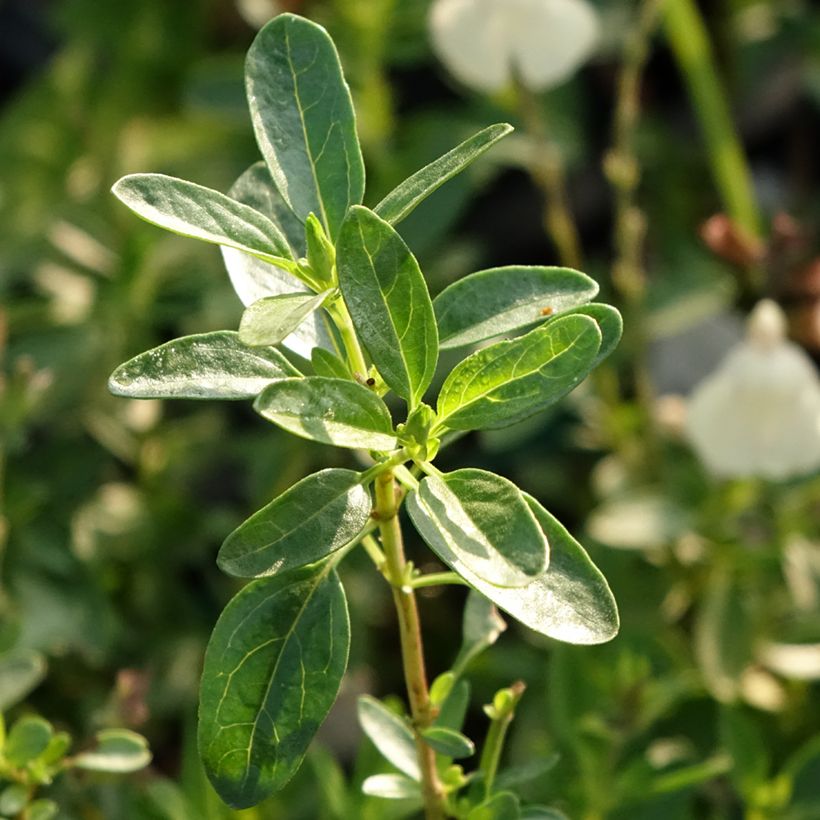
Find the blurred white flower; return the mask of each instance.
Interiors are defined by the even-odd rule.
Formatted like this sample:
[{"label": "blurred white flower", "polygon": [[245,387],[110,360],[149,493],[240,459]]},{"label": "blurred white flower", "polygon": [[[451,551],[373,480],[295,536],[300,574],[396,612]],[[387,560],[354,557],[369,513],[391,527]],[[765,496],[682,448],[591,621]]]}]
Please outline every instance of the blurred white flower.
[{"label": "blurred white flower", "polygon": [[515,72],[528,89],[539,91],[562,83],[589,57],[599,38],[599,23],[596,11],[584,0],[434,0],[430,15],[430,28],[434,50],[453,75],[465,84],[484,93],[502,90],[511,83]]},{"label": "blurred white flower", "polygon": [[755,307],[748,320],[746,339],[733,348],[716,371],[696,388],[689,401],[687,424],[688,437],[699,456],[710,471],[722,477],[761,477],[778,480],[807,473],[820,467],[820,380],[812,362],[802,349],[787,340],[785,316],[777,304],[770,300],[764,300]]}]

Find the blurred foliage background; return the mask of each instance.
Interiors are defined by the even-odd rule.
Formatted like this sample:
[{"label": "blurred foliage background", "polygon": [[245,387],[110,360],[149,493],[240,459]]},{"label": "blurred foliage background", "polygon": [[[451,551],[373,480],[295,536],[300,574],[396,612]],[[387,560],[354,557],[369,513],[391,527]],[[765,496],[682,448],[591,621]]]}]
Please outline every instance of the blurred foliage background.
[{"label": "blurred foliage background", "polygon": [[[403,693],[391,603],[364,560],[345,563],[354,629],[348,682],[306,765],[286,791],[255,810],[232,814],[210,792],[192,749],[196,694],[205,641],[237,583],[216,570],[215,553],[227,532],[295,480],[344,456],[267,426],[246,404],[159,403],[118,400],[106,393],[107,375],[122,360],[175,336],[236,326],[242,312],[215,250],[135,220],[108,192],[117,177],[135,171],[161,171],[225,191],[258,154],[247,116],[242,79],[243,56],[257,28],[277,10],[296,11],[324,24],[337,42],[356,102],[373,202],[409,174],[485,124],[509,119],[519,130],[463,176],[450,182],[405,221],[402,232],[429,278],[432,293],[472,270],[510,263],[559,264],[558,250],[545,231],[538,159],[547,138],[560,159],[584,253],[584,268],[626,315],[626,337],[613,362],[545,417],[493,434],[472,435],[446,455],[444,466],[481,466],[504,473],[541,500],[581,539],[610,581],[622,611],[622,631],[611,644],[593,648],[561,646],[514,626],[471,669],[476,705],[519,677],[529,684],[511,737],[510,759],[520,762],[554,752],[561,756],[551,771],[526,787],[528,798],[557,806],[571,818],[820,818],[820,484],[817,474],[776,483],[755,478],[718,481],[707,474],[681,435],[682,399],[740,337],[741,317],[762,296],[776,297],[789,313],[793,337],[816,358],[820,352],[818,232],[820,216],[820,10],[807,0],[709,0],[700,7],[753,179],[760,232],[740,235],[698,120],[703,113],[667,26],[654,20],[635,43],[648,2],[598,0],[603,36],[594,57],[568,81],[534,98],[529,111],[508,94],[479,95],[452,80],[432,53],[427,26],[429,0],[117,0],[1,0],[0,22],[0,711],[39,713],[84,743],[105,726],[131,727],[148,737],[155,758],[149,770],[125,779],[67,773],[46,791],[61,804],[60,818],[386,818],[403,816],[401,807],[358,795],[358,783],[382,764],[355,727],[355,695]],[[630,141],[641,172],[632,215],[639,217],[637,268],[621,276],[611,148],[622,66],[642,45],[648,49]],[[462,590],[425,590],[422,613],[432,675],[446,667],[459,645]],[[477,707],[467,727],[480,737],[484,719]],[[417,561],[431,556],[414,542]]]}]

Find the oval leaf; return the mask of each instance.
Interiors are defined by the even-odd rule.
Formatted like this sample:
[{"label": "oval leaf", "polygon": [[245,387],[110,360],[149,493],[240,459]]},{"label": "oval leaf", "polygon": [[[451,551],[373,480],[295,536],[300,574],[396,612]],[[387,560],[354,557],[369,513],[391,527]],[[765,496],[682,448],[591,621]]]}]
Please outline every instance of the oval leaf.
[{"label": "oval leaf", "polygon": [[239,328],[239,340],[248,346],[270,346],[278,344],[298,328],[307,317],[321,307],[331,291],[329,290],[319,294],[293,293],[267,297],[256,301],[244,311]]},{"label": "oval leaf", "polygon": [[467,816],[467,820],[520,820],[521,814],[518,796],[510,792],[498,792],[481,804],[472,809]]},{"label": "oval leaf", "polygon": [[39,756],[46,750],[53,735],[53,730],[51,724],[39,716],[21,717],[12,727],[4,744],[3,753],[5,757],[13,766],[22,767]]},{"label": "oval leaf", "polygon": [[468,757],[475,753],[475,745],[471,740],[459,732],[448,728],[437,726],[433,726],[423,730],[421,734],[425,742],[437,752],[443,755],[456,759]]},{"label": "oval leaf", "polygon": [[554,267],[510,266],[479,271],[455,282],[439,294],[433,302],[438,324],[441,349],[456,348],[513,332],[543,321],[551,315],[589,302],[598,292],[598,284],[585,274],[568,268]]},{"label": "oval leaf", "polygon": [[595,320],[602,334],[602,343],[592,366],[594,368],[613,351],[620,341],[623,331],[623,320],[619,311],[610,305],[602,303],[591,303],[566,311],[564,315],[580,315],[587,316]]},{"label": "oval leaf", "polygon": [[256,36],[246,58],[246,89],[257,142],[277,187],[295,214],[304,221],[311,212],[319,215],[330,236],[334,240],[349,207],[362,201],[364,189],[364,168],[349,90],[344,80],[336,48],[325,30],[317,24],[291,14],[280,14],[267,24]]},{"label": "oval leaf", "polygon": [[415,526],[428,544],[444,562],[461,574],[463,568],[492,584],[505,587],[520,587],[528,584],[543,571],[548,562],[548,543],[518,488],[506,479],[486,471],[475,469],[462,469],[443,476],[426,476],[417,490],[408,497],[408,511]]},{"label": "oval leaf", "polygon": [[44,657],[37,651],[25,649],[14,649],[0,656],[0,714],[19,702],[44,679],[46,671],[46,662]]},{"label": "oval leaf", "polygon": [[572,644],[598,644],[608,641],[617,634],[619,626],[617,606],[605,578],[592,562],[582,547],[552,515],[530,496],[524,493],[524,497],[542,529],[550,545],[550,562],[548,570],[526,587],[514,589],[504,589],[488,583],[476,575],[462,568],[459,572],[472,586],[521,623],[546,636]]},{"label": "oval leaf", "polygon": [[59,811],[59,807],[57,803],[49,799],[38,799],[28,805],[28,809],[27,820],[51,820],[57,816]]},{"label": "oval leaf", "polygon": [[499,342],[476,352],[457,365],[445,381],[438,399],[438,413],[443,426],[459,430],[491,429],[508,425],[521,420],[555,402],[572,390],[588,373],[596,361],[602,338],[600,329],[594,320],[585,316],[565,316],[516,339]]},{"label": "oval leaf", "polygon": [[403,775],[397,774],[381,774],[367,777],[362,784],[362,792],[367,795],[384,799],[403,800],[421,798],[421,790],[418,783]]},{"label": "oval leaf", "polygon": [[277,226],[261,213],[217,191],[190,182],[159,174],[132,174],[121,179],[112,187],[112,192],[128,207],[146,221],[173,232],[215,244],[225,245],[267,260],[287,265],[291,260],[291,251],[285,238]]},{"label": "oval leaf", "polygon": [[439,158],[419,170],[399,185],[374,208],[375,213],[388,222],[395,225],[407,216],[424,200],[450,179],[462,171],[497,142],[514,130],[510,124],[500,123],[488,127],[469,138]]},{"label": "oval leaf", "polygon": [[433,377],[438,357],[438,334],[433,310],[426,283],[415,258],[401,238],[389,224],[366,208],[354,207],[344,223],[339,237],[337,263],[340,288],[358,334],[380,374],[389,387],[413,405],[420,399]]},{"label": "oval leaf", "polygon": [[200,692],[198,747],[208,776],[222,799],[233,807],[253,806],[288,782],[301,763],[308,746],[335,699],[347,662],[349,646],[349,621],[344,593],[336,572],[324,567],[321,571],[305,570],[252,582],[236,595],[219,618],[207,648]]},{"label": "oval leaf", "polygon": [[103,772],[118,773],[126,773],[140,770],[149,764],[152,757],[146,740],[140,734],[124,729],[112,729],[97,732],[97,749],[77,755],[73,760],[73,765],[79,768]]},{"label": "oval leaf", "polygon": [[[293,213],[276,188],[264,161],[253,165],[239,177],[228,193],[232,198],[259,211],[280,227],[292,250],[294,259],[305,256],[305,226]],[[232,248],[221,246],[223,260],[235,291],[244,305],[248,306],[265,297],[298,292],[311,293],[307,286],[288,271]],[[308,316],[294,332],[283,341],[284,346],[307,359],[315,347],[332,348],[332,341],[324,316],[318,312]]]},{"label": "oval leaf", "polygon": [[273,383],[259,395],[254,405],[255,410],[266,419],[301,437],[342,447],[371,449],[380,451],[391,450],[396,447],[396,439],[388,409],[381,399],[365,387],[355,382],[316,376],[312,377],[284,379]]},{"label": "oval leaf", "polygon": [[412,732],[405,722],[389,710],[377,699],[366,695],[359,698],[357,711],[360,725],[365,733],[384,757],[406,775],[416,781],[421,779],[415,742]]},{"label": "oval leaf", "polygon": [[169,342],[139,355],[117,368],[109,379],[108,388],[114,394],[134,398],[247,399],[255,397],[274,380],[299,375],[297,371],[280,352],[272,348],[256,348],[242,344],[237,333],[230,331],[218,331],[184,337]]},{"label": "oval leaf", "polygon": [[230,575],[249,578],[271,575],[318,561],[353,540],[367,524],[372,507],[370,495],[359,482],[359,473],[344,469],[326,469],[301,480],[251,517],[230,534],[221,547],[218,558],[219,567]]}]

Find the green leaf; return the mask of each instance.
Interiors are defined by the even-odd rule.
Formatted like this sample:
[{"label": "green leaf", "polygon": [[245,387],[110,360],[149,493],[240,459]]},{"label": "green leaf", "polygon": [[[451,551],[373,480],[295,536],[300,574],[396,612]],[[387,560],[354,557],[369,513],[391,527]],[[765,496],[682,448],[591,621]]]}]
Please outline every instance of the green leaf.
[{"label": "green leaf", "polygon": [[468,757],[475,753],[475,745],[471,740],[461,733],[449,728],[438,726],[432,726],[423,730],[421,734],[425,742],[437,752],[446,756],[457,759]]},{"label": "green leaf", "polygon": [[560,399],[580,383],[594,365],[602,338],[597,322],[586,316],[567,316],[558,319],[513,340],[499,342],[474,353],[456,366],[445,381],[440,393],[437,407],[441,425],[457,430],[490,429],[506,426],[526,418]]},{"label": "green leaf", "polygon": [[59,807],[57,803],[49,799],[38,799],[31,803],[28,808],[27,820],[51,820],[57,816],[59,811]]},{"label": "green leaf", "polygon": [[491,584],[462,566],[459,572],[472,586],[517,620],[535,631],[560,641],[575,644],[596,644],[608,641],[617,633],[619,626],[617,607],[606,580],[577,541],[572,538],[563,526],[532,497],[524,493],[524,497],[541,527],[550,546],[549,569],[526,587],[505,589]]},{"label": "green leaf", "polygon": [[39,757],[40,761],[48,765],[56,764],[64,758],[71,746],[72,740],[70,733],[62,731],[54,734],[50,740],[47,748]]},{"label": "green leaf", "polygon": [[52,725],[44,719],[34,716],[20,718],[14,725],[9,732],[4,748],[3,753],[7,760],[14,766],[21,767],[33,760],[45,751],[53,734]]},{"label": "green leaf", "polygon": [[422,201],[433,193],[443,184],[462,171],[497,142],[514,130],[509,124],[501,123],[487,127],[469,138],[439,158],[419,170],[403,182],[382,200],[374,209],[375,213],[391,224],[396,224],[410,214]]},{"label": "green leaf", "polygon": [[441,559],[470,582],[474,575],[491,584],[504,587],[524,587],[543,571],[548,562],[548,544],[535,518],[518,488],[506,479],[486,471],[475,469],[462,469],[443,476],[427,476],[422,480],[418,489],[409,495],[407,508],[415,527]]},{"label": "green leaf", "polygon": [[357,710],[359,722],[363,730],[379,751],[389,762],[414,781],[419,781],[421,776],[414,737],[408,725],[375,698],[366,695],[359,698]]},{"label": "green leaf", "polygon": [[500,772],[495,781],[495,787],[500,790],[517,787],[541,778],[556,766],[560,758],[559,754],[553,754],[547,757],[534,759],[522,764],[509,767]]},{"label": "green leaf", "polygon": [[462,636],[462,644],[454,664],[454,668],[462,672],[475,657],[495,643],[498,638],[506,629],[506,624],[499,614],[494,604],[481,594],[471,590],[468,596],[463,615]]},{"label": "green leaf", "polygon": [[433,309],[425,281],[416,260],[401,238],[390,225],[368,209],[356,206],[351,210],[342,227],[337,248],[337,265],[340,288],[358,334],[379,372],[387,385],[414,406],[420,398],[434,376],[438,356],[438,336]]},{"label": "green leaf", "polygon": [[285,379],[274,382],[259,395],[254,405],[255,410],[265,418],[301,437],[341,447],[362,448],[382,451],[395,449],[396,440],[389,411],[381,399],[365,387],[355,382],[314,376],[310,377]]},{"label": "green leaf", "polygon": [[29,800],[28,788],[20,784],[12,784],[3,789],[0,793],[0,814],[6,816],[17,815],[25,808]]},{"label": "green leaf", "polygon": [[449,695],[458,678],[455,672],[449,670],[442,673],[435,678],[430,685],[429,695],[431,704],[435,707],[440,707]]},{"label": "green leaf", "polygon": [[553,267],[509,266],[479,271],[454,282],[437,296],[433,303],[438,324],[441,349],[456,348],[517,331],[534,324],[544,322],[546,317],[588,302],[598,293],[598,284],[585,274],[568,268]]},{"label": "green leaf", "polygon": [[248,578],[268,576],[318,561],[350,542],[360,533],[369,520],[372,504],[369,492],[359,483],[360,473],[345,469],[327,469],[304,478],[251,517],[230,534],[221,547],[217,562],[221,569],[231,575]]},{"label": "green leaf", "polygon": [[[602,335],[602,342],[598,354],[593,363],[592,368],[596,367],[600,362],[610,355],[620,341],[623,330],[623,320],[618,310],[610,305],[601,303],[591,303],[565,311],[563,315],[578,315],[587,316],[595,320],[598,325]],[[554,321],[561,317],[556,317],[549,321]]]},{"label": "green leaf", "polygon": [[361,202],[364,190],[364,169],[349,90],[344,80],[336,48],[322,26],[291,14],[279,14],[258,33],[248,53],[246,61],[246,89],[257,141],[277,187],[295,214],[304,221],[311,211],[321,217],[331,239],[335,239],[348,208]]},{"label": "green leaf", "polygon": [[5,711],[20,701],[42,681],[46,672],[46,662],[44,657],[38,652],[26,649],[13,649],[0,656],[0,712]]},{"label": "green leaf", "polygon": [[346,364],[341,358],[327,350],[317,347],[311,352],[311,362],[315,375],[324,377],[351,380],[352,376],[349,369]]},{"label": "green leaf", "polygon": [[367,777],[362,784],[363,793],[370,796],[393,800],[416,799],[421,798],[421,791],[418,783],[400,774],[380,774]]},{"label": "green leaf", "polygon": [[465,678],[460,678],[454,684],[440,708],[439,713],[433,723],[438,726],[460,731],[464,724],[469,705],[471,688],[469,683]]},{"label": "green leaf", "polygon": [[199,725],[199,750],[210,780],[224,801],[236,808],[251,807],[286,784],[299,767],[310,742],[334,701],[347,663],[349,644],[349,621],[344,593],[337,574],[326,566],[320,570],[308,569],[251,582],[232,599],[218,620],[207,649],[200,692]]},{"label": "green leaf", "polygon": [[752,712],[738,707],[722,707],[719,716],[719,728],[722,745],[731,756],[733,763],[730,773],[730,778],[741,795],[751,802],[760,785],[769,779],[770,755],[763,734],[755,721]]},{"label": "green leaf", "polygon": [[278,344],[298,328],[307,317],[321,307],[331,292],[329,290],[318,294],[295,293],[266,297],[255,302],[244,311],[239,328],[239,338],[242,343],[251,346],[270,346]]},{"label": "green leaf", "polygon": [[510,792],[498,792],[489,799],[471,810],[467,816],[467,820],[520,820],[520,809],[518,797]]},{"label": "green leaf", "polygon": [[268,384],[278,379],[297,376],[298,372],[279,351],[272,348],[261,349],[242,344],[237,333],[230,331],[219,331],[182,337],[145,352],[118,367],[109,379],[108,390],[117,395],[133,398],[244,399],[256,397]]},{"label": "green leaf", "polygon": [[261,213],[217,191],[190,182],[159,174],[134,174],[121,178],[111,190],[123,203],[143,219],[164,229],[211,243],[228,246],[287,267],[292,263],[291,250],[284,236],[277,226]]},{"label": "green leaf", "polygon": [[522,807],[520,816],[520,820],[569,820],[566,814],[557,809],[550,807],[538,805]]},{"label": "green leaf", "polygon": [[111,729],[98,732],[96,736],[97,744],[96,749],[76,755],[73,760],[73,765],[78,768],[109,773],[128,773],[138,771],[150,763],[152,756],[145,738],[134,732],[124,729]]}]

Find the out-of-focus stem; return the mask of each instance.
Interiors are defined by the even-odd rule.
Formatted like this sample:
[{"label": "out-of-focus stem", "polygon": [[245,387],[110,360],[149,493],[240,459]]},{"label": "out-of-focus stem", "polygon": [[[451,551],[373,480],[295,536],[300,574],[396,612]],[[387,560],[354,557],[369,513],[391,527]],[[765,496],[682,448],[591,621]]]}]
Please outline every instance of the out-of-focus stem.
[{"label": "out-of-focus stem", "polygon": [[563,163],[559,148],[552,139],[538,97],[519,81],[516,85],[518,108],[524,127],[532,141],[534,149],[530,164],[530,173],[543,194],[545,213],[544,221],[546,232],[556,247],[562,264],[574,268],[582,268],[581,244],[569,201]]}]

